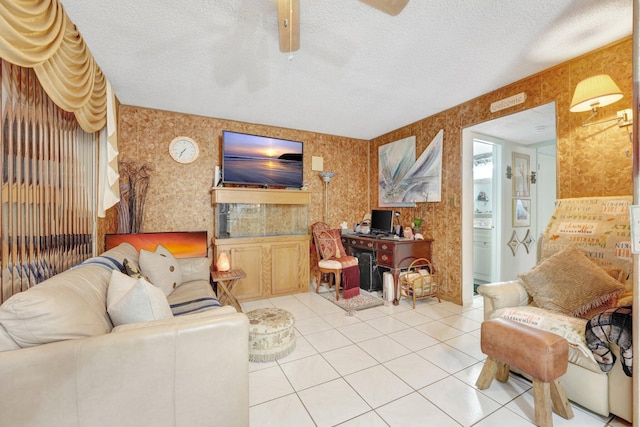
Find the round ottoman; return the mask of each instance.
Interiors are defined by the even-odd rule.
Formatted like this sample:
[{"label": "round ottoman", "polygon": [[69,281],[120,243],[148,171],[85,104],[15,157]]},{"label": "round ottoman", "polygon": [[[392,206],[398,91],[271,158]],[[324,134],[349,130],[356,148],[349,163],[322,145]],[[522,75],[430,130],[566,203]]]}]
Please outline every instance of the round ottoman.
[{"label": "round ottoman", "polygon": [[287,355],[293,351],[295,347],[294,318],[292,314],[285,310],[277,308],[260,308],[245,313],[249,319],[249,360],[253,362],[265,362],[274,360]]}]

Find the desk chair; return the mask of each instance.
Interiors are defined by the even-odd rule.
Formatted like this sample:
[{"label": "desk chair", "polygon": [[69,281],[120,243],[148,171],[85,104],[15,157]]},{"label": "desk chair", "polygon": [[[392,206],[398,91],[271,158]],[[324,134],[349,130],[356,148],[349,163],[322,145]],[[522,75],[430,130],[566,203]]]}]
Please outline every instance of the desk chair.
[{"label": "desk chair", "polygon": [[332,277],[335,278],[335,282],[336,300],[339,300],[339,294],[342,270],[345,268],[358,265],[358,261],[355,257],[347,255],[341,241],[341,234],[339,229],[331,229],[326,223],[320,222],[316,222],[311,226],[314,242],[319,259],[318,266],[318,271],[316,275],[316,294],[318,292],[322,274],[328,274],[329,280],[329,288],[331,288],[333,282]]}]

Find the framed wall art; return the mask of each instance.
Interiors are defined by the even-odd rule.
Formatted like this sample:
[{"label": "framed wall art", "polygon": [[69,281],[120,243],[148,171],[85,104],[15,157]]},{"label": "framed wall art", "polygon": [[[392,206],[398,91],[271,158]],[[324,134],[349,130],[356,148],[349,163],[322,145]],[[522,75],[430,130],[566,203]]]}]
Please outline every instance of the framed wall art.
[{"label": "framed wall art", "polygon": [[378,178],[379,206],[384,207],[411,207],[415,206],[415,201],[405,199],[407,186],[403,179],[406,174],[415,162],[416,152],[415,136],[411,136],[400,140],[380,146],[378,150],[379,167]]},{"label": "framed wall art", "polygon": [[530,157],[529,155],[513,152],[512,155],[512,193],[513,197],[530,197]]},{"label": "framed wall art", "polygon": [[530,226],[531,218],[531,200],[527,199],[513,198],[513,206],[512,223],[513,227],[526,227]]},{"label": "framed wall art", "polygon": [[442,128],[436,135],[417,160],[415,159],[416,151],[415,135],[410,137],[380,146],[378,150],[379,168],[378,177],[379,207],[413,207],[416,203],[429,202],[440,202],[442,198],[442,168],[443,146],[443,132]]}]

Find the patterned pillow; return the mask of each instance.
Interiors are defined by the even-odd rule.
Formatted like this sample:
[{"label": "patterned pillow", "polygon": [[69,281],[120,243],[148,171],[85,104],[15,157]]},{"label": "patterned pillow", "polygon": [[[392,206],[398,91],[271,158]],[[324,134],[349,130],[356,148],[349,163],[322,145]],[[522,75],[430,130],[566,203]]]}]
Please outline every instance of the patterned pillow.
[{"label": "patterned pillow", "polygon": [[121,271],[122,273],[127,275],[133,278],[142,278],[148,281],[150,280],[141,273],[139,265],[135,261],[131,261],[125,258],[123,262],[123,267]]},{"label": "patterned pillow", "polygon": [[615,303],[624,291],[624,285],[614,279],[600,267],[596,265],[578,248],[574,246],[570,246],[546,259],[528,272],[519,276],[527,292],[531,295],[536,306],[577,317],[585,317],[599,307],[606,308]]},{"label": "patterned pillow", "polygon": [[339,258],[347,255],[341,241],[341,230],[337,229],[332,229],[330,230],[325,230],[317,232],[314,232],[314,237],[315,243],[318,247],[322,259],[326,259],[335,257]]},{"label": "patterned pillow", "polygon": [[495,318],[501,317],[522,323],[535,328],[549,331],[561,336],[567,340],[570,347],[576,349],[585,357],[590,360],[595,361],[594,357],[586,342],[585,333],[585,327],[588,321],[584,319],[577,318],[555,313],[537,307],[525,306],[518,307],[508,307],[495,310],[490,317]]}]

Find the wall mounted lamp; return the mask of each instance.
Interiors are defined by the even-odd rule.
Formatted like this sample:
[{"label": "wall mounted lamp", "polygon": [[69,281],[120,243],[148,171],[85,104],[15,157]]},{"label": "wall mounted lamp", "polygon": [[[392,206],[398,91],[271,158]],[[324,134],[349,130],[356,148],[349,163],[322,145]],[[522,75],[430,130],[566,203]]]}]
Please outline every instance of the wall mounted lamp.
[{"label": "wall mounted lamp", "polygon": [[[529,176],[529,182],[532,184],[536,184],[537,178],[536,172],[532,171]],[[512,167],[509,165],[506,166],[506,171],[505,175],[507,179],[512,179]]]},{"label": "wall mounted lamp", "polygon": [[623,93],[609,75],[602,74],[590,77],[579,82],[576,88],[571,103],[570,112],[579,112],[590,111],[593,113],[581,123],[583,127],[604,123],[617,120],[620,127],[631,125],[632,121],[631,113],[631,109],[623,110],[617,112],[617,117],[596,122],[590,122],[598,113],[598,108],[606,106],[616,102],[623,98]]}]

